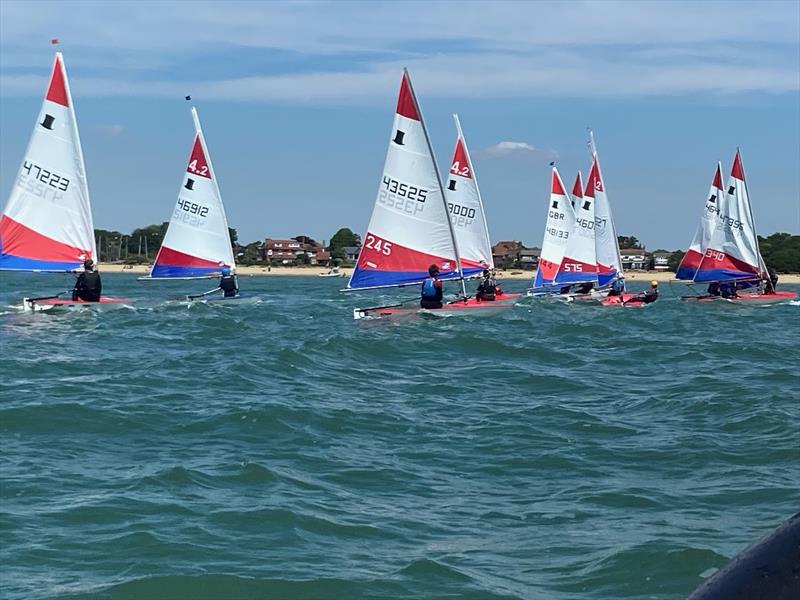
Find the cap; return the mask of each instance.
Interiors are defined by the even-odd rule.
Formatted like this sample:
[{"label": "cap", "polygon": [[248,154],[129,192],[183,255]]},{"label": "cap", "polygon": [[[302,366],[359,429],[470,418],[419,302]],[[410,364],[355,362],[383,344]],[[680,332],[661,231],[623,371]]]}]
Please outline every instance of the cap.
[{"label": "cap", "polygon": [[94,264],[93,260],[91,259],[86,259],[83,264],[84,268],[87,269],[93,268]]},{"label": "cap", "polygon": [[656,286],[656,287],[658,286],[658,282],[655,280],[653,280],[650,282],[652,286]]},{"label": "cap", "polygon": [[226,276],[231,274],[231,271],[230,267],[224,266],[221,270],[222,275],[224,275]]}]

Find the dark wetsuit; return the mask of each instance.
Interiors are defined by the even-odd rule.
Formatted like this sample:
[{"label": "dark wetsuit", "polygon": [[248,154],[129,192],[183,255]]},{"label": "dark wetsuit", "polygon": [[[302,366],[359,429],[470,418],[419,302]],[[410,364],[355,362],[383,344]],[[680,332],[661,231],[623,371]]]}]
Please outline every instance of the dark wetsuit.
[{"label": "dark wetsuit", "polygon": [[441,281],[434,277],[429,277],[422,284],[420,307],[427,309],[435,309],[442,308],[443,290]]},{"label": "dark wetsuit", "polygon": [[78,276],[72,294],[72,299],[76,300],[80,299],[89,302],[98,302],[101,296],[102,286],[99,273],[95,271],[85,271]]},{"label": "dark wetsuit", "polygon": [[576,290],[575,293],[580,294],[589,294],[592,290],[594,286],[595,285],[591,282],[581,284]]},{"label": "dark wetsuit", "polygon": [[658,297],[658,289],[650,289],[642,294],[642,301],[645,303],[651,303],[656,301]]},{"label": "dark wetsuit", "polygon": [[494,301],[498,292],[497,286],[495,280],[490,277],[486,277],[479,285],[476,292],[476,299],[480,301]]},{"label": "dark wetsuit", "polygon": [[718,282],[713,282],[708,286],[707,291],[708,295],[717,297],[721,295],[720,286]]},{"label": "dark wetsuit", "polygon": [[220,280],[219,288],[223,291],[225,297],[235,297],[238,293],[238,286],[234,275],[223,275]]}]

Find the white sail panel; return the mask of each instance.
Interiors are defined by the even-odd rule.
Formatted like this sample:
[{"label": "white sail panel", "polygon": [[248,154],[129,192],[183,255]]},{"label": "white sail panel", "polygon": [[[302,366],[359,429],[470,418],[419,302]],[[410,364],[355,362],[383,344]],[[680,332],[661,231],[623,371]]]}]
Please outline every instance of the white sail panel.
[{"label": "white sail panel", "polygon": [[484,269],[494,267],[490,240],[483,206],[473,167],[464,136],[457,115],[453,115],[458,132],[456,144],[445,191],[446,198],[451,221],[458,243],[463,273],[467,276],[478,273]]},{"label": "white sail panel", "polygon": [[196,110],[191,108],[195,126],[195,136],[186,171],[166,234],[151,271],[151,278],[186,278],[219,275],[222,266],[234,267],[234,260],[224,207]]},{"label": "white sail panel", "polygon": [[677,270],[676,279],[692,280],[707,249],[713,232],[719,218],[720,210],[719,205],[723,203],[725,194],[722,182],[722,164],[718,163],[715,172],[696,233]]},{"label": "white sail panel", "polygon": [[595,223],[595,245],[598,279],[599,286],[604,286],[614,279],[622,276],[623,272],[619,254],[617,238],[610,206],[601,173],[598,159],[595,153],[584,195],[585,199],[594,199]]},{"label": "white sail panel", "polygon": [[534,288],[553,283],[561,266],[569,240],[573,233],[575,226],[575,213],[571,202],[566,193],[564,184],[556,167],[553,167],[551,175],[551,186],[545,231],[543,239],[541,253],[533,286]]},{"label": "white sail panel", "polygon": [[458,272],[453,239],[434,159],[430,151],[422,119],[408,74],[404,71],[386,159],[372,215],[354,271],[348,284],[348,288],[360,288],[402,285],[421,281],[426,277],[429,265],[438,264],[443,278],[458,276]]},{"label": "white sail panel", "polygon": [[717,223],[694,278],[697,282],[724,281],[738,279],[751,279],[767,276],[763,261],[759,251],[754,223],[740,154],[737,150],[723,200],[720,205]]},{"label": "white sail panel", "polygon": [[573,232],[567,242],[564,252],[564,256],[555,279],[555,283],[570,284],[597,281],[597,270],[595,246],[595,203],[594,198],[584,197],[581,175],[579,171],[572,192],[572,201],[575,212]]},{"label": "white sail panel", "polygon": [[71,271],[81,267],[85,258],[96,258],[94,232],[86,173],[71,93],[62,54],[56,53],[50,80],[40,113],[19,171],[0,222],[0,270]]}]

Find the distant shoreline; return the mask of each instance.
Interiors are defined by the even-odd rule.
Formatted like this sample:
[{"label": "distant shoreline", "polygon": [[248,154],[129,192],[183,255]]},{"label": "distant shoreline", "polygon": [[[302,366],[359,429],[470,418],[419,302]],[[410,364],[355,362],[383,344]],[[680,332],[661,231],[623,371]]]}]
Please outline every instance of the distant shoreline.
[{"label": "distant shoreline", "polygon": [[[317,276],[328,272],[328,268],[323,267],[309,266],[274,267],[269,270],[267,266],[237,266],[236,273],[240,276]],[[149,265],[127,265],[107,263],[99,263],[99,271],[109,273],[126,273],[139,276],[148,274],[150,269]],[[626,279],[630,281],[649,281],[654,280],[662,282],[674,279],[674,273],[659,271],[626,271]],[[535,271],[508,270],[497,270],[497,279],[508,280],[529,280],[533,278]],[[780,276],[779,283],[794,284],[800,284],[800,274],[785,274]],[[341,268],[342,279],[348,279],[353,269]]]}]

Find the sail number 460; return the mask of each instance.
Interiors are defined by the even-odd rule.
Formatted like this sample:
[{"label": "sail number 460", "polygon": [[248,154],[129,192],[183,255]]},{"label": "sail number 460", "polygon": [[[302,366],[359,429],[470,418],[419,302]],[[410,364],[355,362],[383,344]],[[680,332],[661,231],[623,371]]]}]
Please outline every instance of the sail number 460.
[{"label": "sail number 460", "polygon": [[391,255],[392,243],[381,239],[374,236],[369,233],[366,237],[366,241],[365,246],[370,249],[372,249],[387,256]]}]

